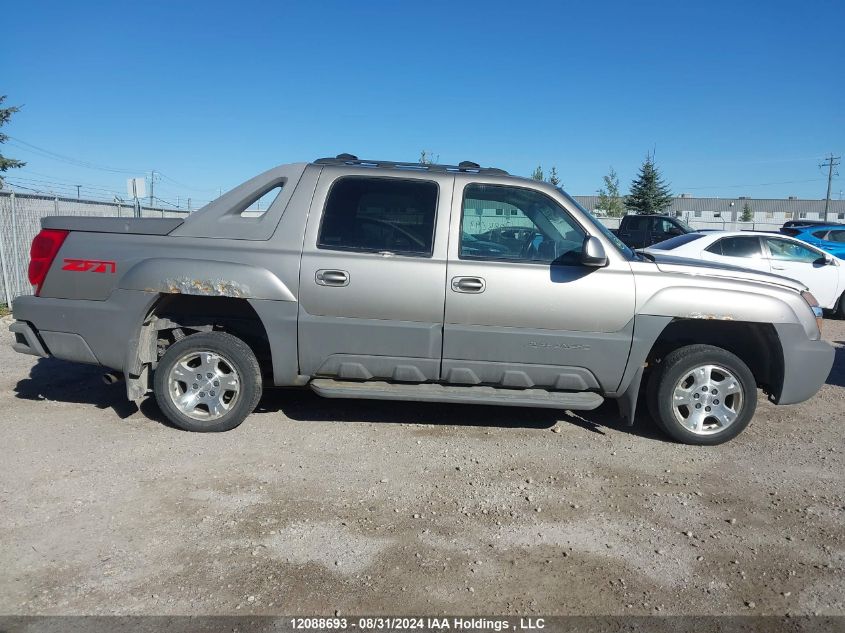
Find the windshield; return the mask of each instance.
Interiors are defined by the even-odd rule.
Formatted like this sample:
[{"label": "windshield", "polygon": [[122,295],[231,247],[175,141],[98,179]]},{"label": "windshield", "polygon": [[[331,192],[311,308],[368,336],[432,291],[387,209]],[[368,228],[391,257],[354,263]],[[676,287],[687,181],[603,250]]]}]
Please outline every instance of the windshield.
[{"label": "windshield", "polygon": [[696,231],[696,230],[683,220],[679,218],[675,218],[675,221],[686,231],[691,233]]},{"label": "windshield", "polygon": [[603,235],[628,259],[635,259],[636,256],[633,250],[625,244],[603,224],[566,192],[562,189],[558,187],[558,191],[571,203],[583,212],[585,216],[598,231]]}]

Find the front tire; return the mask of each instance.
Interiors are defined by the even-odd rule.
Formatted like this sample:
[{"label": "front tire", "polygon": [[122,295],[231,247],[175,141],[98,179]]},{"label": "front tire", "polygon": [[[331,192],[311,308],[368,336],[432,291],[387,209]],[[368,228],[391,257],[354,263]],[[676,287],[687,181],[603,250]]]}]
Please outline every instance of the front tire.
[{"label": "front tire", "polygon": [[714,445],[723,443],[737,436],[749,423],[755,412],[757,401],[756,382],[752,373],[745,363],[735,355],[721,348],[708,345],[690,345],[678,349],[668,354],[652,375],[649,384],[650,409],[657,425],[676,441],[696,445]]},{"label": "front tire", "polygon": [[237,337],[221,332],[191,334],[171,345],[161,359],[154,375],[154,395],[161,410],[172,423],[183,430],[199,432],[218,432],[231,430],[241,424],[257,405],[262,393],[262,382],[260,366],[251,348]]}]

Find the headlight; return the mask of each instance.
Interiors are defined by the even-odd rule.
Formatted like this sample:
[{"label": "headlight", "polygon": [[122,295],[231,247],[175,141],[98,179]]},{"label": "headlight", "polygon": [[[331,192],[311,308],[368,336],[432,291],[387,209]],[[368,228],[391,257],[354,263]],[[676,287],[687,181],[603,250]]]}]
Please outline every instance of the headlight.
[{"label": "headlight", "polygon": [[821,334],[823,322],[823,312],[817,300],[811,292],[807,291],[802,291],[801,295],[802,297],[811,309],[814,314],[820,334]]}]

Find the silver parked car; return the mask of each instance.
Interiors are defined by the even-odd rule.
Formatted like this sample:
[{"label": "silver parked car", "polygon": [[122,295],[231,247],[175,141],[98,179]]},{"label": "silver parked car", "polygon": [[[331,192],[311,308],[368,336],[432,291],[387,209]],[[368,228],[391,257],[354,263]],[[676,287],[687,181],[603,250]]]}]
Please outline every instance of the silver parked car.
[{"label": "silver parked car", "polygon": [[[736,436],[752,420],[760,387],[774,403],[789,404],[810,398],[825,381],[833,361],[833,348],[820,339],[820,308],[802,284],[771,275],[695,261],[634,253],[563,191],[546,184],[468,162],[453,166],[372,161],[342,156],[277,167],[241,185],[185,219],[47,218],[33,244],[30,277],[36,293],[13,302],[15,348],[21,352],[101,365],[126,381],[127,397],[137,401],[152,391],[163,412],[181,429],[221,432],[238,426],[254,408],[265,386],[306,386],[325,397],[473,403],[589,410],[612,398],[629,424],[633,422],[641,385],[646,385],[652,418],[674,439],[694,444],[717,444]],[[253,202],[274,189],[279,193],[264,214],[243,213]]]}]

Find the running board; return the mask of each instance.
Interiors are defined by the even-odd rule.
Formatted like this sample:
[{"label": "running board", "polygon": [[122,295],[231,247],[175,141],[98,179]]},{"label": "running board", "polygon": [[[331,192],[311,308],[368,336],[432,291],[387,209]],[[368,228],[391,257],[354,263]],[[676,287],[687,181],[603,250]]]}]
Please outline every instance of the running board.
[{"label": "running board", "polygon": [[364,399],[417,401],[533,407],[578,410],[593,410],[605,401],[601,395],[591,392],[571,392],[549,391],[541,389],[504,389],[485,386],[449,386],[431,383],[419,384],[397,384],[379,381],[358,382],[327,379],[315,379],[309,383],[312,390],[322,397]]}]

